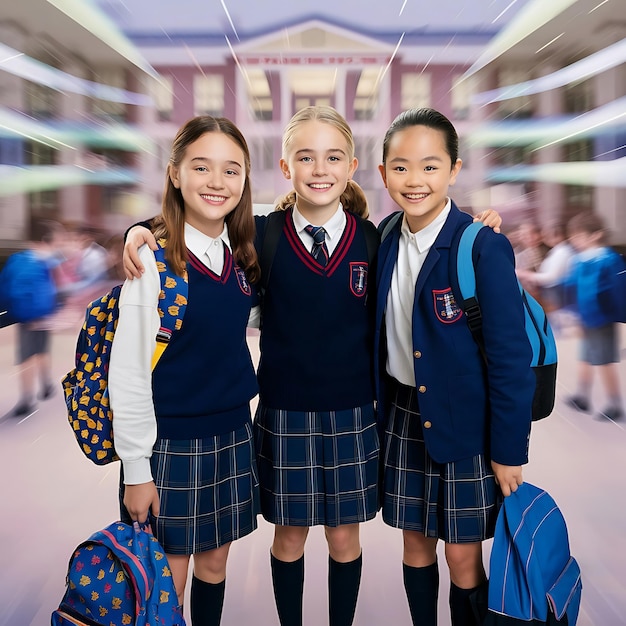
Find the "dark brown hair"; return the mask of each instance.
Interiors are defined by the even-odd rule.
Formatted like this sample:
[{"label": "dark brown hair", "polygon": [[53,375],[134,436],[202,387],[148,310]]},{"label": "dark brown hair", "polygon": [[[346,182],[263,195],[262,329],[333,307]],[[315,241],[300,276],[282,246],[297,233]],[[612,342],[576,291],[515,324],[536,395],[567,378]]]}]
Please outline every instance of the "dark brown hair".
[{"label": "dark brown hair", "polygon": [[185,270],[187,259],[187,251],[184,239],[185,208],[181,191],[173,185],[170,175],[173,168],[178,168],[184,158],[187,147],[206,133],[221,133],[229,137],[240,147],[244,154],[246,178],[242,195],[238,204],[225,218],[235,261],[245,272],[250,282],[257,282],[260,276],[260,268],[254,245],[255,229],[250,182],[250,156],[247,142],[237,127],[227,118],[204,115],[189,120],[178,132],[173,143],[166,175],[161,214],[155,219],[153,227],[154,233],[157,238],[163,237],[167,239],[166,257],[177,274],[182,275]]}]

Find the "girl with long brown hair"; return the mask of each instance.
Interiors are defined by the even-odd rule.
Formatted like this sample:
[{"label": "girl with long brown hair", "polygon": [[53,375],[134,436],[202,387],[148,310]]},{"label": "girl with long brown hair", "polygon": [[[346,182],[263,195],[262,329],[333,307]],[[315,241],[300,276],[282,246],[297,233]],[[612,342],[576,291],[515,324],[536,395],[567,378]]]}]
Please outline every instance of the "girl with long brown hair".
[{"label": "girl with long brown hair", "polygon": [[188,282],[186,307],[181,327],[173,331],[169,344],[153,371],[150,364],[160,326],[158,308],[161,286],[153,251],[146,245],[139,251],[145,271],[140,280],[126,281],[121,291],[119,320],[111,352],[109,384],[116,449],[123,466],[123,518],[128,522],[150,523],[167,556],[181,604],[183,600],[189,562],[193,554],[193,578],[191,586],[191,623],[208,626],[220,624],[224,595],[227,555],[232,542],[256,529],[259,498],[249,401],[257,394],[256,376],[246,341],[246,327],[254,309],[259,268],[253,241],[255,231],[249,178],[250,162],[247,143],[232,121],[200,115],[182,126],[174,141],[166,175],[162,211],[153,224],[157,239],[165,248],[167,261],[179,280]]}]

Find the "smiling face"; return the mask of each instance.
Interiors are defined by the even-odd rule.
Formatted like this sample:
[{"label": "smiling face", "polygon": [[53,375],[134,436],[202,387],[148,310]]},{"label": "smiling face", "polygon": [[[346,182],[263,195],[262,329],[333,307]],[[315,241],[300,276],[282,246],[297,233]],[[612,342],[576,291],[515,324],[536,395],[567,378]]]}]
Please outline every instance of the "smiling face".
[{"label": "smiling face", "polygon": [[411,232],[416,232],[426,227],[442,212],[447,203],[449,186],[454,184],[462,163],[459,158],[453,164],[447,148],[445,136],[442,131],[422,125],[412,125],[397,131],[391,138],[388,144],[385,163],[378,167],[389,195],[404,212]]},{"label": "smiling face", "polygon": [[233,139],[220,131],[206,133],[187,146],[184,156],[179,165],[170,169],[170,178],[174,186],[180,190],[184,201],[185,221],[208,236],[215,238],[222,233],[224,226],[224,218],[237,207],[241,199],[246,179],[245,158],[243,151]]},{"label": "smiling face", "polygon": [[319,225],[328,220],[337,209],[341,195],[344,191],[358,164],[346,139],[340,131],[329,123],[313,120],[300,122],[291,135],[280,165],[285,178],[292,181],[296,193],[298,210],[312,223]]}]

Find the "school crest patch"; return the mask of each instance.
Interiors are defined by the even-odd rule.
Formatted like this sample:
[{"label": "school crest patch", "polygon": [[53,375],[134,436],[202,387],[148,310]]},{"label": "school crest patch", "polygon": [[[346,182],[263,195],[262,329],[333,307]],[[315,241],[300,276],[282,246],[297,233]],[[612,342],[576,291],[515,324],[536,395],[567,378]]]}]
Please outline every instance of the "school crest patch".
[{"label": "school crest patch", "polygon": [[366,294],[367,288],[368,263],[364,262],[352,262],[349,264],[350,268],[350,288],[353,294],[358,297],[362,297]]},{"label": "school crest patch", "polygon": [[244,270],[235,265],[235,272],[239,286],[242,292],[247,295],[251,295],[252,291],[250,284],[245,274]]},{"label": "school crest patch", "polygon": [[451,287],[441,290],[432,290],[435,314],[439,321],[447,324],[455,322],[461,318],[463,314],[463,312],[456,302]]}]

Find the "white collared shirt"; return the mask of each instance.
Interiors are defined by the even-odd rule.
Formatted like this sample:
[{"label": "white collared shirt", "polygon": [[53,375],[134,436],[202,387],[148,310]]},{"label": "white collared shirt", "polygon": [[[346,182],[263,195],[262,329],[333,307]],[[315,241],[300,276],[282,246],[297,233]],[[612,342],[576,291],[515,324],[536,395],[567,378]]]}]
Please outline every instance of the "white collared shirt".
[{"label": "white collared shirt", "polygon": [[221,275],[224,265],[224,254],[223,243],[231,250],[232,250],[226,225],[220,235],[216,238],[209,237],[186,222],[184,228],[185,243],[187,248],[206,266],[217,275]]},{"label": "white collared shirt", "polygon": [[[340,202],[337,210],[329,220],[324,224],[315,224],[315,226],[322,226],[326,232],[325,237],[326,245],[330,256],[336,248],[346,227],[347,219],[341,203]],[[296,205],[293,210],[293,218],[295,229],[299,237],[309,252],[312,250],[314,243],[313,237],[304,230],[310,224],[298,210]]]},{"label": "white collared shirt", "polygon": [[412,332],[414,299],[417,279],[427,255],[443,226],[450,211],[451,203],[449,198],[442,212],[425,228],[415,233],[411,233],[406,220],[406,216],[403,216],[396,263],[393,271],[390,289],[387,298],[385,324],[388,348],[386,369],[389,374],[404,385],[415,386]]}]

